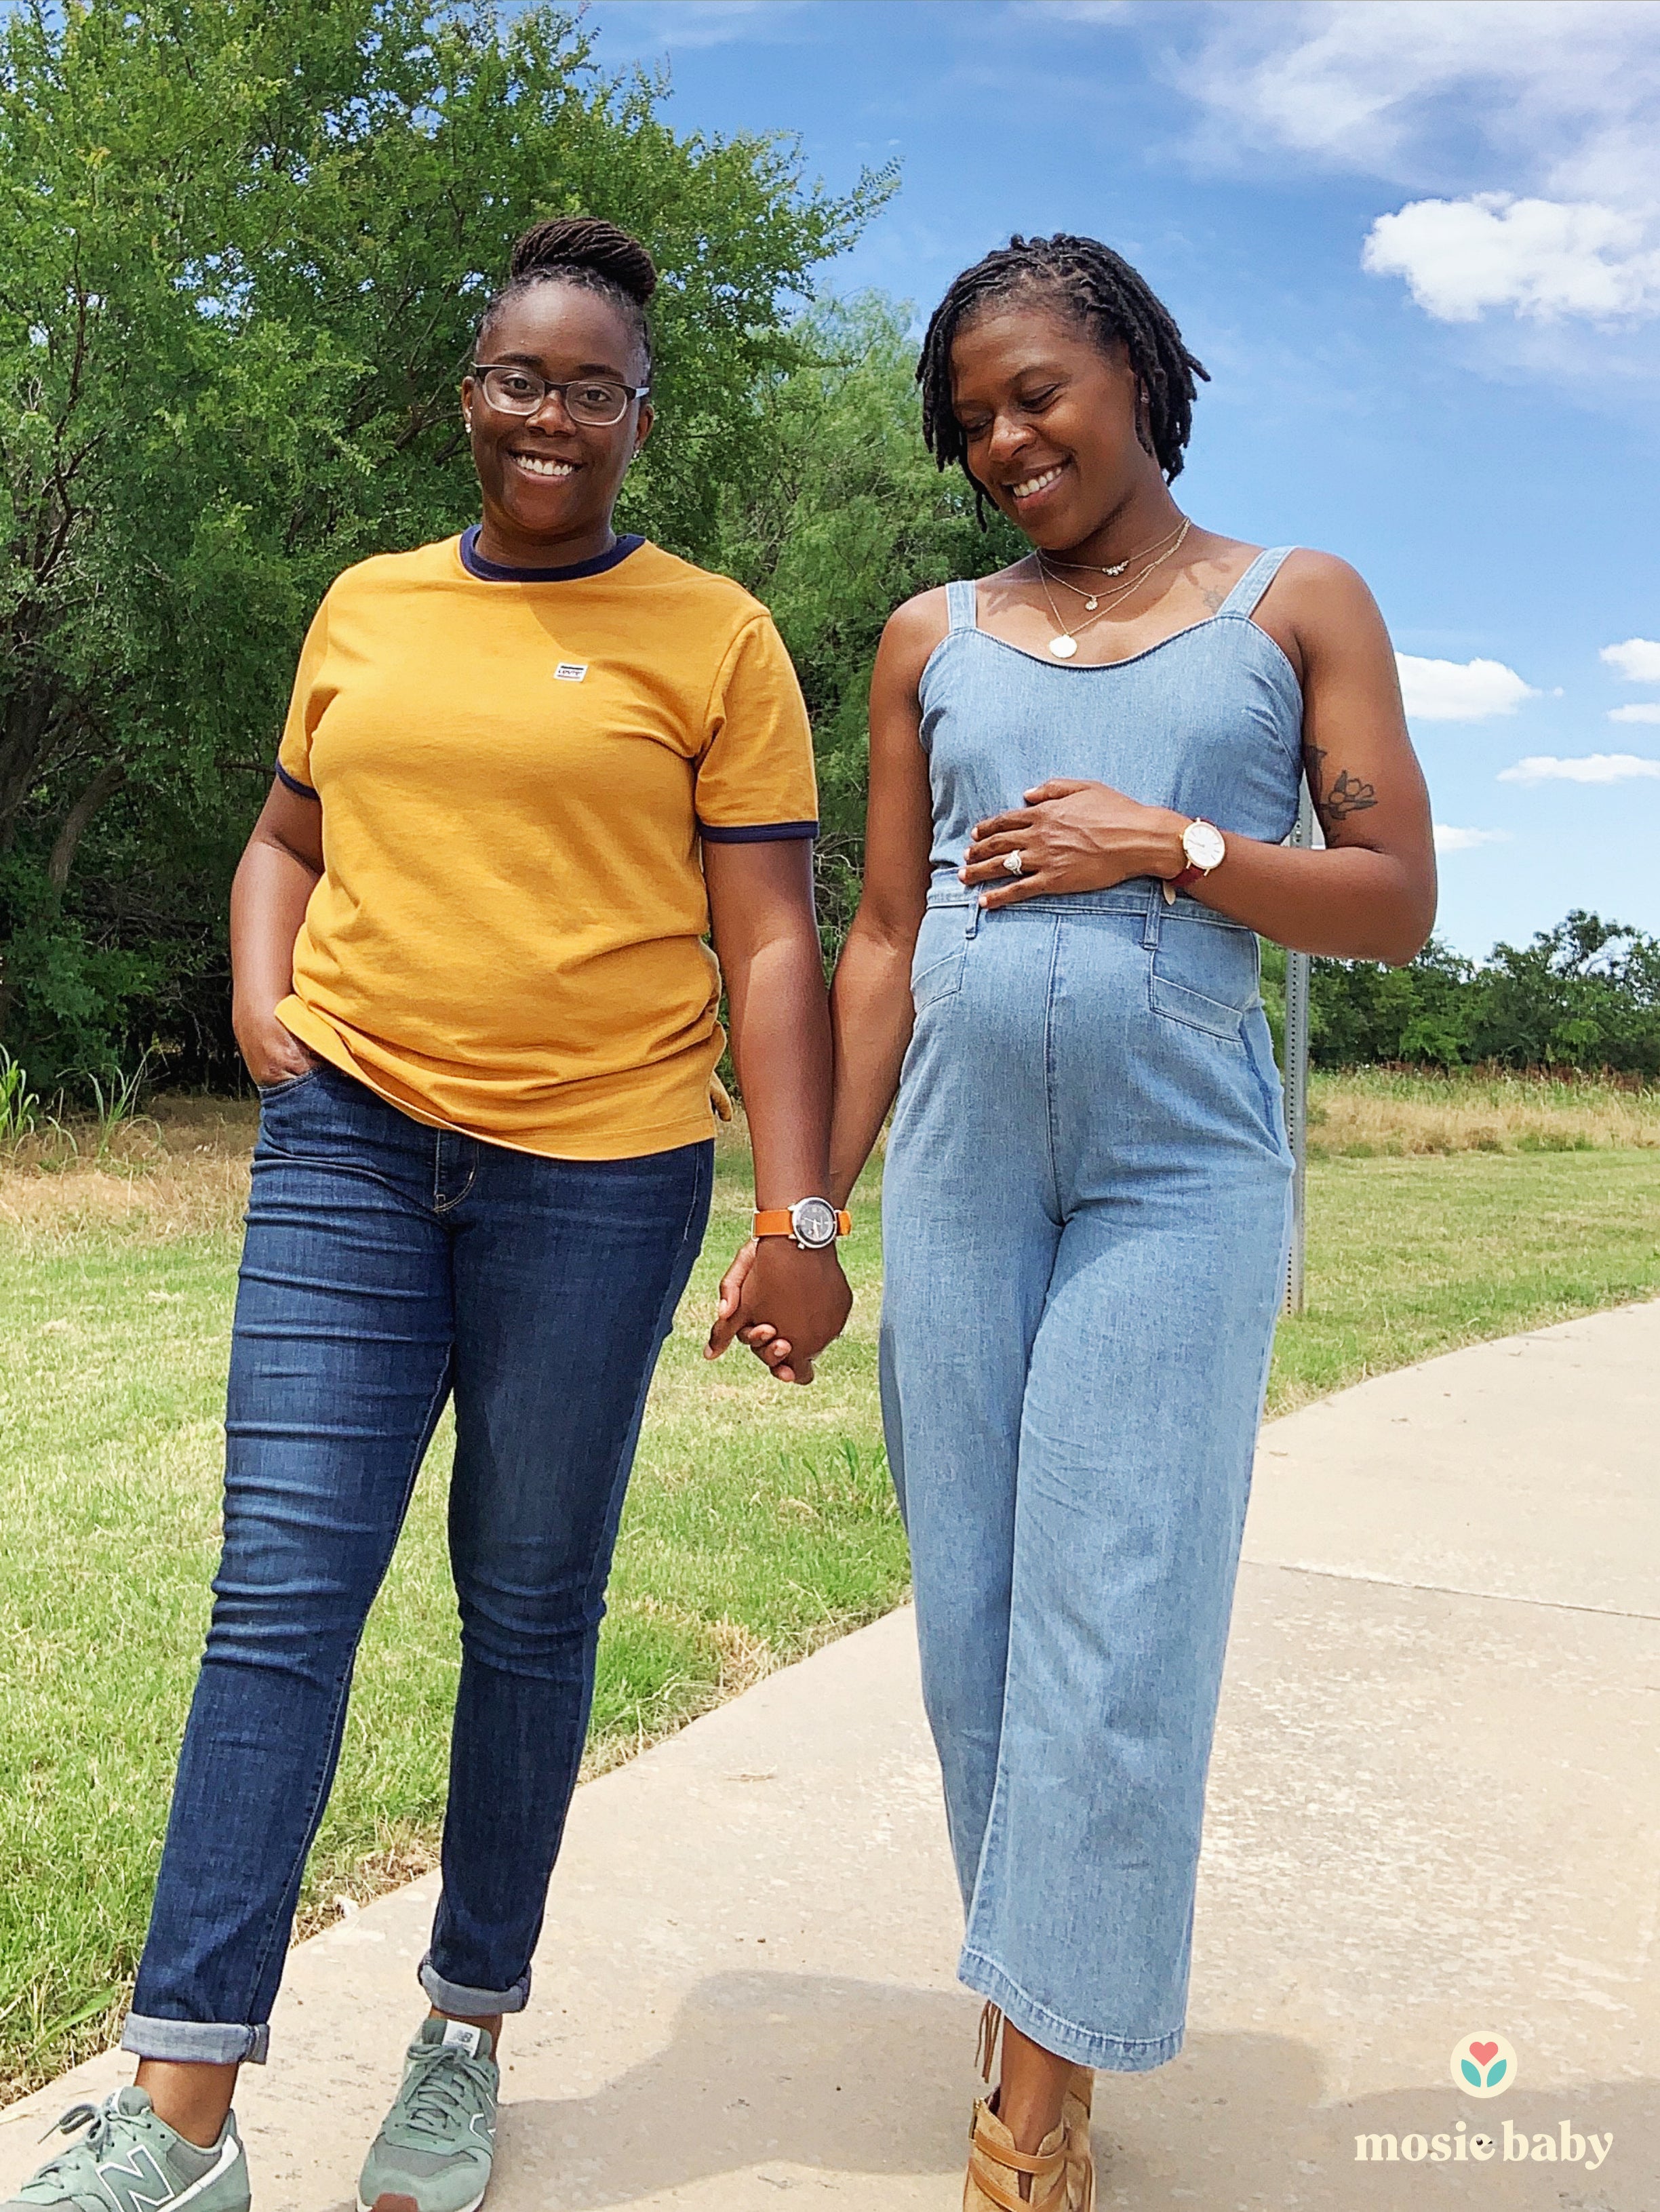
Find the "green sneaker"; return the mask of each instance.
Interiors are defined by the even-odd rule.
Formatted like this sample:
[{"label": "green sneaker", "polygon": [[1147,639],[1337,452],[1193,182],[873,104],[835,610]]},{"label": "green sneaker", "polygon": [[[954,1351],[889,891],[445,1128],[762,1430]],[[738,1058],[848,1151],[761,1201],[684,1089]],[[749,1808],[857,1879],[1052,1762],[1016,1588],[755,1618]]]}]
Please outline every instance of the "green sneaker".
[{"label": "green sneaker", "polygon": [[250,2196],[246,2162],[233,2117],[228,2118],[216,2145],[204,2150],[181,2136],[155,2115],[148,2093],[129,2086],[108,2096],[101,2106],[81,2103],[67,2111],[49,2133],[86,2133],[46,2163],[0,2212],[39,2212],[42,2207],[60,2208],[60,2212],[248,2212]]},{"label": "green sneaker", "polygon": [[409,2048],[400,2090],[364,2162],[358,2185],[358,2212],[476,2212],[488,2188],[493,2160],[499,2075],[489,2033],[474,2026],[429,2017]]}]

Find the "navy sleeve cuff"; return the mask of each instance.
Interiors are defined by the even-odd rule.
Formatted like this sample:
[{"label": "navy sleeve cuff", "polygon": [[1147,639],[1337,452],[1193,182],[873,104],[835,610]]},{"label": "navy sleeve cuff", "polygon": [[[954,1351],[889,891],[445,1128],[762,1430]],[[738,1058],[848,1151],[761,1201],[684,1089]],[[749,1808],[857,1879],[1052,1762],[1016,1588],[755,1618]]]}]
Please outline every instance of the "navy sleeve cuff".
[{"label": "navy sleeve cuff", "polygon": [[319,795],[316,791],[291,775],[283,767],[279,760],[274,764],[277,777],[285,787],[300,796],[314,800],[318,799]]},{"label": "navy sleeve cuff", "polygon": [[697,825],[699,835],[705,842],[719,843],[739,843],[816,839],[820,825],[816,819],[732,827],[709,824],[699,820]]}]

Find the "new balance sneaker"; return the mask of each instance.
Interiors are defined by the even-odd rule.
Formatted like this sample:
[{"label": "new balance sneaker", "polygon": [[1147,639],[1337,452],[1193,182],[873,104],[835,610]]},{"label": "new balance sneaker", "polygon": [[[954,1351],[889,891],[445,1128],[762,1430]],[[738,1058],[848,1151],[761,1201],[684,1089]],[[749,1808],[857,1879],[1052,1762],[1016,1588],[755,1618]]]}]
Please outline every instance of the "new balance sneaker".
[{"label": "new balance sneaker", "polygon": [[493,2160],[499,2076],[489,2033],[477,2027],[434,2017],[426,2021],[408,2051],[400,2090],[363,2164],[358,2187],[358,2212],[477,2212],[488,2186]]},{"label": "new balance sneaker", "polygon": [[178,2134],[155,2113],[148,2093],[129,2086],[108,2096],[101,2106],[82,2104],[70,2108],[50,2131],[81,2136],[49,2160],[0,2212],[40,2212],[40,2208],[58,2208],[58,2212],[248,2212],[250,2197],[246,2162],[233,2118],[228,2118],[217,2143],[204,2150]]}]

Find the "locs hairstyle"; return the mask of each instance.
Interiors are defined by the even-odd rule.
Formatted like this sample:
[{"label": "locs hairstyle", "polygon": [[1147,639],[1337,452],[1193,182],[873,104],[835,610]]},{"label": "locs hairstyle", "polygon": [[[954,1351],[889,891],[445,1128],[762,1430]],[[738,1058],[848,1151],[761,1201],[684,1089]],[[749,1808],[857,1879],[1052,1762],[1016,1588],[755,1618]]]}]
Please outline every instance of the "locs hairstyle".
[{"label": "locs hairstyle", "polygon": [[951,403],[951,353],[957,334],[994,303],[1020,295],[1059,307],[1082,324],[1104,350],[1122,343],[1146,398],[1146,439],[1168,483],[1180,474],[1190,433],[1196,378],[1208,380],[1208,373],[1185,346],[1175,319],[1137,271],[1109,247],[1086,236],[1058,234],[1029,240],[1018,235],[953,279],[927,327],[916,372],[921,391],[924,439],[939,469],[959,465],[976,492],[976,515],[985,527],[984,492],[968,468],[965,443]]},{"label": "locs hairstyle", "polygon": [[490,325],[502,308],[544,282],[558,282],[596,292],[616,306],[633,328],[650,375],[653,346],[645,307],[657,288],[657,273],[649,252],[636,238],[606,221],[587,217],[546,219],[523,233],[512,248],[508,280],[488,301],[479,323],[477,350],[482,352]]}]

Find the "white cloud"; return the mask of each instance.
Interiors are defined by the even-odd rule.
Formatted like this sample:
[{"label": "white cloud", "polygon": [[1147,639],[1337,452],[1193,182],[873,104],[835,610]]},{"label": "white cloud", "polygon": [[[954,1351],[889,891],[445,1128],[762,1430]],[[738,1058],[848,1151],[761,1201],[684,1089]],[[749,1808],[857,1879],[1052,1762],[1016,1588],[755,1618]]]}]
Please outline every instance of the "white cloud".
[{"label": "white cloud", "polygon": [[1353,170],[1410,182],[1445,164],[1446,125],[1475,137],[1510,163],[1519,157],[1549,189],[1571,196],[1619,199],[1660,177],[1660,156],[1652,130],[1652,102],[1660,76],[1660,9],[1650,5],[1584,5],[1584,0],[1303,0],[1303,4],[1209,9],[1207,35],[1197,53],[1176,64],[1177,79],[1243,142],[1286,147]]},{"label": "white cloud", "polygon": [[1613,667],[1627,681],[1636,683],[1660,683],[1660,641],[1633,637],[1623,642],[1602,648],[1600,657],[1604,663]]},{"label": "white cloud", "polygon": [[1587,784],[1609,784],[1635,779],[1660,779],[1660,758],[1649,758],[1627,754],[1595,754],[1560,758],[1549,756],[1528,757],[1499,773],[1499,781],[1527,784],[1558,781]]},{"label": "white cloud", "polygon": [[1421,307],[1443,320],[1469,321],[1494,308],[1534,320],[1578,315],[1604,322],[1660,312],[1660,7],[1568,0],[1304,0],[1305,3],[1209,9],[1201,50],[1175,64],[1177,80],[1208,110],[1198,150],[1277,147],[1319,162],[1418,188],[1418,196],[1374,223],[1364,262],[1374,273],[1404,276]]},{"label": "white cloud", "polygon": [[1609,710],[1608,719],[1614,722],[1631,724],[1660,724],[1660,702],[1641,702],[1620,707]]},{"label": "white cloud", "polygon": [[1434,847],[1438,854],[1461,852],[1498,842],[1509,842],[1510,833],[1505,830],[1457,827],[1438,823],[1433,825]]},{"label": "white cloud", "polygon": [[1648,246],[1645,224],[1636,216],[1594,203],[1572,204],[1481,192],[1462,200],[1418,200],[1377,220],[1363,247],[1362,266],[1372,274],[1402,276],[1419,306],[1440,321],[1472,322],[1490,307],[1509,307],[1520,315],[1542,319],[1572,313],[1602,320],[1644,313],[1660,304],[1660,248]]},{"label": "white cloud", "polygon": [[1541,695],[1514,671],[1497,661],[1478,658],[1465,664],[1396,653],[1406,712],[1410,720],[1473,721],[1514,713],[1523,701]]}]

